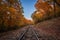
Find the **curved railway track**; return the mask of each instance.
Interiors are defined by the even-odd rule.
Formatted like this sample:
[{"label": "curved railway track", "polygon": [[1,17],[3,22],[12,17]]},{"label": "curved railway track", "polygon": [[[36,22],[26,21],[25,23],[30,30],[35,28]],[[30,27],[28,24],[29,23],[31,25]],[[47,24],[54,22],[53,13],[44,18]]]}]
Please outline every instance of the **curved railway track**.
[{"label": "curved railway track", "polygon": [[32,27],[27,28],[22,34],[22,35],[19,36],[18,40],[39,40],[39,39],[36,33]]},{"label": "curved railway track", "polygon": [[19,36],[18,40],[57,40],[59,39],[55,39],[57,38],[50,35],[41,34],[41,32],[39,32],[36,30],[35,30],[33,26],[31,28],[31,26],[25,30],[22,34],[22,35]]}]

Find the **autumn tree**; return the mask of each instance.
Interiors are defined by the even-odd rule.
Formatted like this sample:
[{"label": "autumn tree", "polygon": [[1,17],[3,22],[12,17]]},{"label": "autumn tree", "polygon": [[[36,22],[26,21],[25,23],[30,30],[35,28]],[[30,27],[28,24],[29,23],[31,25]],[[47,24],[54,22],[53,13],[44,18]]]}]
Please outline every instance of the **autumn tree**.
[{"label": "autumn tree", "polygon": [[60,15],[59,13],[60,11],[59,12],[60,6],[60,2],[59,4],[60,0],[47,0],[47,1],[50,5],[54,5],[53,6],[54,17],[55,15],[56,17]]},{"label": "autumn tree", "polygon": [[16,27],[14,26],[18,27],[16,26],[22,26],[20,25],[22,20],[23,24],[24,23],[22,19],[24,18],[23,12],[23,8],[21,4],[20,0],[0,0],[0,25],[1,29],[0,30],[6,28],[6,29]]},{"label": "autumn tree", "polygon": [[49,19],[56,17],[60,15],[60,8],[57,3],[53,0],[38,0],[36,4],[35,5],[36,10],[32,15],[32,19],[35,21],[33,22],[38,22]]},{"label": "autumn tree", "polygon": [[[44,19],[48,16],[45,14],[46,13],[41,11],[40,13],[40,11],[36,11],[31,15],[33,16],[31,16],[35,23],[42,22],[40,21],[46,20]],[[45,11],[42,9],[41,9],[41,10]]]}]

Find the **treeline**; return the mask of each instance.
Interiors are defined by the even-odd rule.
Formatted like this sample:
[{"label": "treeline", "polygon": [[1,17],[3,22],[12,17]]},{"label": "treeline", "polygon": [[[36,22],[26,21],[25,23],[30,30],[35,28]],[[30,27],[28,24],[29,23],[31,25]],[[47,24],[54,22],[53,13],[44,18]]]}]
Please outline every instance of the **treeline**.
[{"label": "treeline", "polygon": [[55,4],[55,2],[51,0],[47,0],[43,1],[44,0],[38,0],[36,4],[35,5],[36,11],[31,15],[33,16],[31,16],[35,23],[36,23],[47,20],[57,17],[59,17],[60,15],[60,7],[59,4],[58,6],[56,2]]},{"label": "treeline", "polygon": [[23,8],[21,4],[20,0],[0,0],[0,31],[5,31],[15,29],[26,25],[31,23],[32,22],[28,20],[24,17],[23,12],[24,14],[23,9]]}]

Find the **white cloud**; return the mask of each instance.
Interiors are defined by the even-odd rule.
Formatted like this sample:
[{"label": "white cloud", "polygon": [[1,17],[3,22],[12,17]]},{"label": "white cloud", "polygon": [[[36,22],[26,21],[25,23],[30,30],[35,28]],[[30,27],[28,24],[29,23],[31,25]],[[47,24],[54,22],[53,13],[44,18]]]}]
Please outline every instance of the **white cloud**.
[{"label": "white cloud", "polygon": [[25,19],[32,20],[32,18],[31,18],[27,18]]}]

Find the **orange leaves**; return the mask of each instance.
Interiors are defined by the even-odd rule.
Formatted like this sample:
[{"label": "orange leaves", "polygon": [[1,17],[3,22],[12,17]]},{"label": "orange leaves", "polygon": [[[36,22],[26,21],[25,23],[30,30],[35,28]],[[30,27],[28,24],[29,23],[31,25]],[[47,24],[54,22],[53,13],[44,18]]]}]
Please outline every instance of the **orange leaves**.
[{"label": "orange leaves", "polygon": [[32,20],[29,20],[25,18],[24,20],[24,24],[27,25],[33,24]]},{"label": "orange leaves", "polygon": [[[54,9],[54,5],[50,3],[54,2],[52,1],[54,0],[48,0],[42,1],[44,0],[38,0],[36,4],[35,3],[36,10],[32,15],[32,17],[35,23],[36,22],[40,22],[44,20],[51,19],[52,17],[56,17],[60,15],[60,10],[59,12],[60,8],[59,5],[58,7],[56,3],[55,8],[55,12]],[[49,2],[48,3],[48,1],[49,1]]]},{"label": "orange leaves", "polygon": [[[43,16],[44,15],[40,12],[41,13],[35,13],[35,15],[38,19],[39,18]],[[37,12],[38,12],[38,11],[37,10]]]},{"label": "orange leaves", "polygon": [[48,4],[49,3],[41,0],[38,0],[36,4],[35,5],[36,9],[37,9],[32,15],[32,17],[35,23],[38,22],[40,22],[46,19],[47,18],[48,18],[49,13],[48,13],[52,7]]},{"label": "orange leaves", "polygon": [[17,12],[15,8],[11,7],[9,7],[8,10],[12,13]]},{"label": "orange leaves", "polygon": [[[22,7],[21,5],[19,5],[19,3],[18,0],[6,0],[4,2],[2,0],[0,0],[0,4],[2,5],[0,6],[0,17],[1,19],[0,20],[3,20],[1,22],[3,22],[3,24],[4,26],[10,26],[13,27],[14,26],[17,25],[17,26],[22,26],[20,24],[25,25],[23,24],[24,22],[23,22],[24,16],[22,15],[22,12],[19,12],[17,10],[22,11],[22,9],[19,9],[18,7],[15,6],[21,6]],[[4,4],[1,4],[2,1]],[[18,5],[17,4],[18,4]],[[16,7],[16,8],[15,7]],[[2,14],[2,15],[1,14]],[[2,24],[2,23],[1,24]]]},{"label": "orange leaves", "polygon": [[50,8],[52,7],[46,2],[37,3],[39,2],[37,2],[35,6],[37,10],[42,9],[47,12],[49,9]]}]

